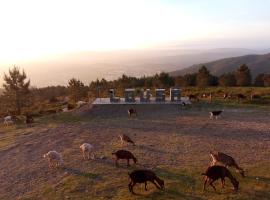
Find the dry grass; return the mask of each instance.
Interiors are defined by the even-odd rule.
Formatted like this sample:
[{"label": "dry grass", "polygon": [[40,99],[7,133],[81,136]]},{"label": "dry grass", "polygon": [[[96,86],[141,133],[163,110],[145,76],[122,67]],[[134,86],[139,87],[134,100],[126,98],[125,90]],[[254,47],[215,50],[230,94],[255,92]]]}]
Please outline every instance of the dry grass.
[{"label": "dry grass", "polygon": [[[94,107],[90,110],[77,114],[66,113],[59,115],[53,115],[39,119],[35,127],[29,128],[21,126],[16,128],[0,128],[0,199],[126,199],[213,199],[217,200],[228,199],[269,199],[270,193],[270,179],[269,166],[270,138],[269,111],[254,109],[225,108],[224,116],[218,120],[209,120],[208,111],[217,108],[209,107],[193,106],[184,108],[175,106],[163,105],[146,105],[136,106],[138,113],[138,118],[127,118],[127,106],[109,106]],[[221,191],[220,182],[216,183],[218,190],[215,194],[210,187],[206,192],[202,192],[202,178],[200,174],[206,169],[210,161],[209,150],[219,150],[234,156],[240,165],[247,170],[247,177],[243,179],[232,169],[234,174],[240,182],[240,190],[237,194],[232,192],[229,180],[225,189]],[[159,191],[149,183],[149,191],[145,192],[139,185],[135,189],[136,195],[131,195],[128,191],[128,172],[138,168],[149,168],[154,170],[159,176],[165,180],[166,191]],[[118,133],[125,133],[135,140],[136,146],[125,146],[124,148],[132,151],[139,161],[137,165],[127,168],[124,161],[119,167],[115,167],[111,157],[111,152],[121,148],[119,141],[117,137]],[[63,153],[65,164],[65,169],[48,169],[47,164],[42,158],[43,153],[53,149]],[[87,161],[83,161],[80,153],[79,145],[84,142],[94,144],[98,157],[106,155],[107,159],[99,159]]]}]

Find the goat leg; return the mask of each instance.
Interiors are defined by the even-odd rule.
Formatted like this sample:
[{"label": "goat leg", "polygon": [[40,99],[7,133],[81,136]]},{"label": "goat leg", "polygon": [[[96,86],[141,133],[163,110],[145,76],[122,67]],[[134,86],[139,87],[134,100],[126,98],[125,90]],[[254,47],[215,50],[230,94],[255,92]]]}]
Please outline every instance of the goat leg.
[{"label": "goat leg", "polygon": [[153,181],[149,181],[151,182],[159,189],[161,190],[161,187],[156,184],[154,180],[151,180]]},{"label": "goat leg", "polygon": [[213,182],[216,180],[211,180],[209,184],[210,185],[214,188],[215,192],[216,190],[216,189],[214,185],[213,186]]}]

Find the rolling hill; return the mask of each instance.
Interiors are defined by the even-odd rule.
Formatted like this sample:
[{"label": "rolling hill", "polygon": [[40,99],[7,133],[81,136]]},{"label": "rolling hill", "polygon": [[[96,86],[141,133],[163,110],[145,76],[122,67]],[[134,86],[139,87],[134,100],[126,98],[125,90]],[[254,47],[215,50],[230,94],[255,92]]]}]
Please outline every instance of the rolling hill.
[{"label": "rolling hill", "polygon": [[262,55],[248,55],[244,56],[227,58],[218,60],[212,62],[197,64],[187,68],[171,72],[170,74],[173,76],[183,75],[184,74],[197,72],[200,67],[204,65],[208,68],[213,75],[217,75],[218,76],[224,73],[231,72],[237,69],[240,65],[245,64],[250,68],[253,78],[255,78],[258,74],[263,73],[270,73],[270,53]]},{"label": "rolling hill", "polygon": [[9,70],[7,69],[15,64],[24,69],[31,80],[31,85],[41,87],[51,85],[66,85],[69,79],[74,77],[80,79],[86,84],[98,78],[105,78],[108,80],[115,80],[123,74],[139,77],[145,75],[153,75],[162,71],[168,72],[183,69],[188,66],[199,63],[203,63],[225,58],[253,54],[259,54],[262,52],[257,50],[238,48],[199,49],[185,49],[178,47],[173,47],[175,48],[126,50],[102,52],[82,52],[72,53],[43,57],[36,60],[21,61],[8,64],[0,64],[0,88],[3,82],[3,74]]}]

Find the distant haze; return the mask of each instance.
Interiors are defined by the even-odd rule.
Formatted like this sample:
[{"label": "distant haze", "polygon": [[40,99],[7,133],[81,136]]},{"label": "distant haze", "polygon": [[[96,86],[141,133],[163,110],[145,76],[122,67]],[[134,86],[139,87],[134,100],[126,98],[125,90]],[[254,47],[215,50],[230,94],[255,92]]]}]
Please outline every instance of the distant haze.
[{"label": "distant haze", "polygon": [[[115,51],[109,52],[85,52],[70,54],[65,54],[44,58],[44,60],[40,59],[37,61],[27,62],[25,61],[19,64],[19,67],[24,69],[31,80],[32,85],[39,87],[51,85],[67,85],[69,79],[73,77],[78,78],[88,85],[93,80],[104,78],[108,80],[116,79],[123,74],[139,77],[145,75],[152,75],[162,71],[169,72],[182,69],[195,64],[212,61],[223,58],[252,54],[257,54],[264,53],[268,50],[256,50],[236,48],[221,48],[219,49],[172,49],[138,50]],[[8,68],[13,66],[11,65],[1,67],[1,74],[8,72]]]}]

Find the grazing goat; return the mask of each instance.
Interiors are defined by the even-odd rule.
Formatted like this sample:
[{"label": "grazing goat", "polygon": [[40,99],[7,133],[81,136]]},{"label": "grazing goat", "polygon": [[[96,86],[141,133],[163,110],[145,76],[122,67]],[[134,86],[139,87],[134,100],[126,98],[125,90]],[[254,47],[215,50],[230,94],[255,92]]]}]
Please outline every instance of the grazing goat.
[{"label": "grazing goat", "polygon": [[76,103],[77,107],[78,108],[79,108],[88,103],[84,101],[79,101]]},{"label": "grazing goat", "polygon": [[220,111],[213,111],[209,112],[210,114],[210,119],[213,119],[215,116],[216,119],[220,116],[223,111],[219,110]]},{"label": "grazing goat", "polygon": [[149,181],[153,183],[158,189],[164,189],[164,181],[158,177],[157,177],[155,173],[149,170],[134,170],[133,172],[129,173],[128,173],[130,178],[130,182],[128,186],[129,187],[129,191],[133,193],[134,195],[133,187],[138,183],[145,183],[145,189],[147,192],[147,181]]},{"label": "grazing goat", "polygon": [[135,109],[131,108],[132,109],[128,109],[128,114],[130,118],[132,115],[133,115],[137,117],[137,113]]},{"label": "grazing goat", "polygon": [[238,94],[237,95],[236,94],[237,98],[239,104],[240,100],[242,100],[246,99],[246,96],[242,94]]},{"label": "grazing goat", "polygon": [[214,185],[213,184],[216,180],[221,179],[222,187],[223,188],[224,188],[225,182],[225,177],[228,177],[233,185],[235,191],[237,191],[239,187],[239,182],[233,177],[231,173],[226,167],[222,166],[212,166],[208,168],[205,173],[203,173],[201,174],[205,176],[205,179],[203,189],[205,192],[206,184],[208,183],[213,187],[216,192],[216,189]]},{"label": "grazing goat", "polygon": [[[82,151],[83,157],[85,161],[86,157],[86,153],[87,155],[88,161],[90,158],[90,152],[92,151],[93,147],[91,144],[87,143],[83,143],[80,147],[80,148]],[[93,160],[95,156],[93,155],[95,154],[92,154],[92,158]]]},{"label": "grazing goat", "polygon": [[135,146],[135,143],[130,139],[131,138],[124,134],[120,135],[119,135],[121,142],[122,147],[124,143],[124,142],[131,143]]},{"label": "grazing goat", "polygon": [[112,153],[112,155],[115,155],[116,157],[115,161],[115,165],[118,166],[118,160],[121,159],[126,159],[127,161],[127,166],[130,166],[129,161],[131,158],[133,161],[135,165],[137,163],[137,159],[135,157],[131,152],[124,150],[119,150],[117,151]]},{"label": "grazing goat", "polygon": [[9,126],[9,125],[13,125],[14,123],[14,117],[12,116],[7,116],[5,117],[4,118],[4,125]]},{"label": "grazing goat", "polygon": [[191,99],[198,101],[199,101],[199,98],[195,95],[190,94],[188,97],[189,97],[189,100],[193,100]]},{"label": "grazing goat", "polygon": [[26,118],[25,123],[28,125],[32,124],[33,122],[34,124],[34,119],[31,115],[27,114],[25,116]]},{"label": "grazing goat", "polygon": [[250,100],[256,99],[260,99],[262,97],[260,95],[256,94],[251,94],[250,98],[252,99]]},{"label": "grazing goat", "polygon": [[49,151],[49,152],[43,155],[43,157],[47,159],[48,161],[49,166],[50,168],[54,166],[55,165],[56,167],[61,166],[63,166],[64,163],[62,158],[61,154],[56,151],[52,150],[54,151]]},{"label": "grazing goat", "polygon": [[217,162],[221,163],[225,165],[225,167],[235,167],[237,170],[242,176],[243,177],[245,177],[244,172],[244,170],[238,166],[234,159],[230,156],[220,152],[217,152],[217,154],[215,154],[212,152],[210,152],[210,155],[212,159],[212,166],[216,164]]}]

